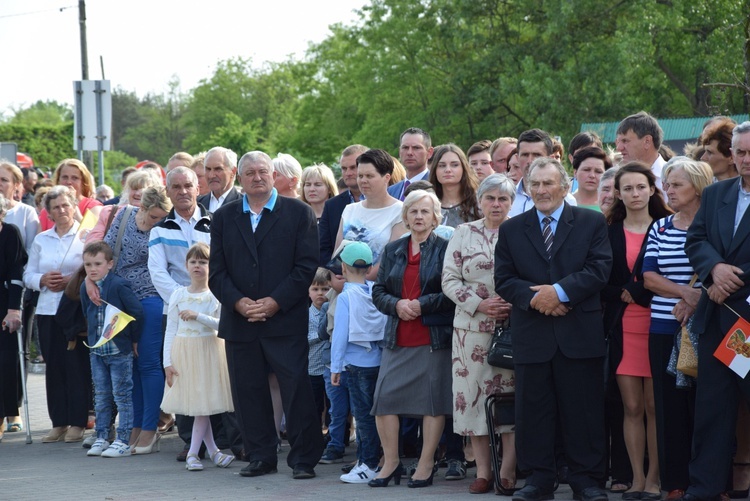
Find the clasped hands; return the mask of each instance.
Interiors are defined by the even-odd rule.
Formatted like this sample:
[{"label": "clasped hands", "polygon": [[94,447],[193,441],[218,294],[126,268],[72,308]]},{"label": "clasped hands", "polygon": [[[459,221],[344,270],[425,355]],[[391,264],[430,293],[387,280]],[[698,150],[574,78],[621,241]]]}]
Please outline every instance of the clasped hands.
[{"label": "clasped hands", "polygon": [[717,263],[711,271],[713,282],[707,289],[708,297],[717,304],[722,304],[729,295],[737,291],[745,283],[738,277],[744,273],[741,268],[724,263]]},{"label": "clasped hands", "polygon": [[260,322],[265,321],[273,316],[280,308],[277,302],[272,297],[265,297],[257,300],[253,300],[247,297],[243,297],[235,303],[235,310],[250,322]]},{"label": "clasped hands", "polygon": [[70,279],[70,275],[64,275],[59,271],[50,271],[43,274],[40,280],[40,285],[48,289],[53,292],[60,292],[64,290],[67,284]]},{"label": "clasped hands", "polygon": [[415,319],[421,315],[421,306],[418,300],[416,299],[411,300],[407,299],[400,299],[396,304],[396,312],[400,320],[410,321]]},{"label": "clasped hands", "polygon": [[530,286],[530,289],[536,293],[530,302],[530,307],[547,316],[563,316],[567,314],[570,309],[560,301],[554,286],[545,284],[545,285]]}]

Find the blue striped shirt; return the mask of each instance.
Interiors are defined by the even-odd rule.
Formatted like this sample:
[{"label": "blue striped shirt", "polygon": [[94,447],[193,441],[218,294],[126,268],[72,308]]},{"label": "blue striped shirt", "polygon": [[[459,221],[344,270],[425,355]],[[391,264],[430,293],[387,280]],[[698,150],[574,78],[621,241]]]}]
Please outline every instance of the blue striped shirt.
[{"label": "blue striped shirt", "polygon": [[[643,272],[652,271],[673,282],[680,285],[688,285],[694,273],[684,250],[687,231],[676,228],[672,223],[674,216],[673,214],[654,223],[647,237],[647,244],[643,267]],[[674,335],[680,325],[671,312],[674,306],[679,302],[680,298],[667,298],[654,294],[651,305],[651,320],[650,333]],[[698,280],[693,287],[700,288],[701,284]]]}]

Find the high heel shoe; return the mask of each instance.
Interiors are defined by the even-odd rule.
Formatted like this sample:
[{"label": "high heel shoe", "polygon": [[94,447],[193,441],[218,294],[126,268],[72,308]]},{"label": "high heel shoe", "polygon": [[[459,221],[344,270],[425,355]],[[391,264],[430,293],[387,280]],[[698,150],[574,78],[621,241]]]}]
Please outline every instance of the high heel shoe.
[{"label": "high heel shoe", "polygon": [[402,475],[405,475],[405,470],[403,464],[399,462],[398,466],[394,469],[392,473],[386,477],[380,478],[375,478],[369,481],[368,484],[371,487],[387,487],[391,479],[395,480],[394,481],[395,485],[400,485]]},{"label": "high heel shoe", "polygon": [[60,427],[55,427],[50,430],[49,434],[42,438],[42,443],[51,443],[63,441],[65,437],[66,433],[68,429],[68,426],[64,426]]},{"label": "high heel shoe", "polygon": [[165,421],[159,420],[157,431],[160,433],[167,433],[173,431],[175,423],[175,418],[169,414],[169,418]]},{"label": "high heel shoe", "polygon": [[154,435],[149,445],[140,447],[138,446],[134,446],[132,454],[137,455],[145,454],[149,454],[153,452],[160,452],[160,447],[159,443],[161,435],[157,431]]},{"label": "high heel shoe", "polygon": [[421,488],[433,485],[433,479],[435,472],[434,468],[430,475],[427,479],[420,480],[418,479],[410,478],[406,485],[410,488]]}]

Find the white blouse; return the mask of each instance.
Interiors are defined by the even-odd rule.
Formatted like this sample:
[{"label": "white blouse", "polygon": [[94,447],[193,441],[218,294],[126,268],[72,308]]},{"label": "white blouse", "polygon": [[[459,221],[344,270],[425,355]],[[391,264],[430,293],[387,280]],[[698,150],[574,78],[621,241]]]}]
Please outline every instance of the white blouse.
[{"label": "white blouse", "polygon": [[71,275],[79,269],[82,264],[82,253],[84,244],[77,234],[79,223],[75,222],[69,231],[60,238],[56,232],[54,227],[36,235],[30,250],[28,263],[23,275],[25,287],[40,291],[36,312],[39,315],[55,315],[63,292],[52,292],[46,287],[42,287],[40,283],[43,274],[50,271],[59,271],[65,276]]}]

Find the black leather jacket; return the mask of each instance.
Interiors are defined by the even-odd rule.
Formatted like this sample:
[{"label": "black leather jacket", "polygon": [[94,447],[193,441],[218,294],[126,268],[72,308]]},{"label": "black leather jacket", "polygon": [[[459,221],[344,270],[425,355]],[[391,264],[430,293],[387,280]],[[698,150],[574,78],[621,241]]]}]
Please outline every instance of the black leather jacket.
[{"label": "black leather jacket", "polygon": [[[421,293],[418,299],[420,303],[422,314],[421,318],[423,323],[429,326],[431,349],[451,349],[452,323],[454,314],[455,304],[443,294],[441,284],[444,257],[448,241],[431,232],[427,240],[420,244],[420,279]],[[376,283],[373,287],[372,294],[373,301],[378,310],[389,316],[385,330],[383,344],[384,348],[393,349],[396,345],[396,334],[399,318],[396,312],[396,303],[400,301],[404,275],[408,260],[408,247],[410,235],[387,244],[382,255]]]}]

